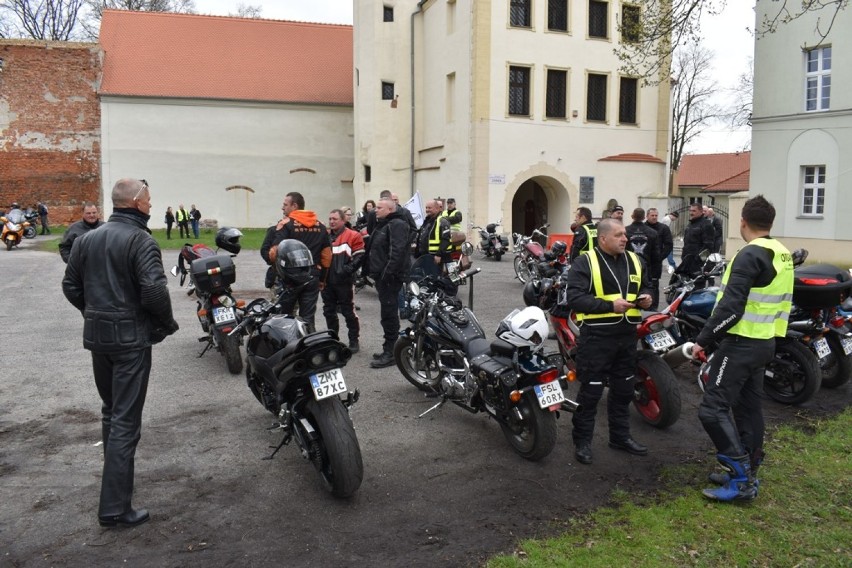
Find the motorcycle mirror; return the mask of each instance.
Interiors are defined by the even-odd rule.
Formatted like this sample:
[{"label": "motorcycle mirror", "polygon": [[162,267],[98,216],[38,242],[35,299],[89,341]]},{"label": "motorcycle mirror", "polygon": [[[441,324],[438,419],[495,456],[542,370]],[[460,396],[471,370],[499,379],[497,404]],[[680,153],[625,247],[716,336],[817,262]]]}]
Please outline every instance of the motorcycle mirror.
[{"label": "motorcycle mirror", "polygon": [[715,263],[723,262],[724,258],[720,253],[713,253],[711,254],[710,254],[707,260],[708,260]]},{"label": "motorcycle mirror", "polygon": [[462,255],[464,255],[468,256],[472,255],[474,250],[473,246],[470,242],[466,242],[461,244],[461,251]]},{"label": "motorcycle mirror", "polygon": [[807,258],[809,253],[807,249],[800,248],[793,251],[792,254],[793,265],[798,266],[802,265]]},{"label": "motorcycle mirror", "polygon": [[171,276],[177,277],[178,273],[178,268],[175,264],[170,271],[170,273],[173,275]]}]

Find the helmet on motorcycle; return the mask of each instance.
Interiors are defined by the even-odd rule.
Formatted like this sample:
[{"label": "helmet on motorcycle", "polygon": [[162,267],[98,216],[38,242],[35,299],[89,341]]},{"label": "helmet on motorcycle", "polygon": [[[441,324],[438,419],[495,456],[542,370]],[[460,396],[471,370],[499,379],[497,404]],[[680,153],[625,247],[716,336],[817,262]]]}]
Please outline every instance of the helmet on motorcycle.
[{"label": "helmet on motorcycle", "polygon": [[557,241],[553,243],[550,252],[556,257],[561,256],[565,254],[567,250],[567,244],[563,241]]},{"label": "helmet on motorcycle", "polygon": [[539,281],[529,280],[524,286],[522,294],[524,302],[526,306],[539,306],[539,301],[541,289],[541,282]]},{"label": "helmet on motorcycle", "polygon": [[278,275],[286,285],[294,286],[298,286],[307,282],[311,279],[311,268],[315,265],[310,251],[304,243],[293,239],[285,239],[277,246],[277,253],[275,261],[275,268]]},{"label": "helmet on motorcycle", "polygon": [[239,229],[228,227],[222,227],[216,232],[215,242],[218,247],[234,254],[238,254],[241,249],[240,239],[243,235]]},{"label": "helmet on motorcycle", "polygon": [[520,347],[532,347],[534,351],[543,348],[545,340],[548,336],[549,328],[545,314],[540,308],[533,306],[518,310],[513,310],[499,325],[496,333],[499,338],[513,345]]},{"label": "helmet on motorcycle", "polygon": [[12,202],[10,206],[10,209],[19,209],[20,207],[21,206],[17,203],[19,202]]},{"label": "helmet on motorcycle", "polygon": [[539,296],[539,301],[538,306],[544,310],[549,311],[556,303],[557,290],[553,288],[554,281],[550,278],[544,278],[541,282]]}]

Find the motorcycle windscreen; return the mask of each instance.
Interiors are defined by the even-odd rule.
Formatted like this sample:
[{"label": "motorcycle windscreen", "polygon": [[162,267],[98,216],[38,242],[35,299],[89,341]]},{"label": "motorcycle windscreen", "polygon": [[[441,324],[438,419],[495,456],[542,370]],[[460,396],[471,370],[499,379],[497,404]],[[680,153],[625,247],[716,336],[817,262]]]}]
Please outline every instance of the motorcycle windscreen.
[{"label": "motorcycle windscreen", "polygon": [[433,255],[425,254],[416,259],[411,268],[409,274],[410,280],[414,282],[419,282],[429,277],[437,278],[441,276],[440,266],[435,264]]}]

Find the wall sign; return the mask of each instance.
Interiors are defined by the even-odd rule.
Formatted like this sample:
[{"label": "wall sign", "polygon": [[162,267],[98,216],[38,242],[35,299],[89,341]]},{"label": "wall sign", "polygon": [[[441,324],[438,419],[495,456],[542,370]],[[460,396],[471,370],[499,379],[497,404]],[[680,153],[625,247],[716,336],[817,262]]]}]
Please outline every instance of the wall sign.
[{"label": "wall sign", "polygon": [[579,203],[588,204],[594,203],[594,177],[586,176],[580,176]]}]

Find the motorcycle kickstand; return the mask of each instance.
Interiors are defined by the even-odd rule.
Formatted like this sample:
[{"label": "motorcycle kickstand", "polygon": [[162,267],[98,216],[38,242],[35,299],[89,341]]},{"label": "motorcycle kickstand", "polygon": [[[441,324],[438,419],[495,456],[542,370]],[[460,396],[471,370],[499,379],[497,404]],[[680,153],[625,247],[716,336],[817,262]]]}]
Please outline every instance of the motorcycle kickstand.
[{"label": "motorcycle kickstand", "polygon": [[[270,448],[274,448],[273,452],[268,456],[260,459],[265,460],[272,460],[281,448],[288,444],[292,436],[288,431],[285,435],[280,443],[276,446],[269,446]],[[266,430],[280,429],[283,427],[279,424],[275,424],[272,426]]]},{"label": "motorcycle kickstand", "polygon": [[448,397],[442,395],[441,400],[436,404],[425,411],[417,417],[418,419],[435,410],[443,406],[449,400]]},{"label": "motorcycle kickstand", "polygon": [[212,346],[213,348],[213,343],[210,339],[209,337],[202,337],[197,340],[200,342],[207,342],[207,344],[204,349],[200,352],[197,358],[201,358]]}]

